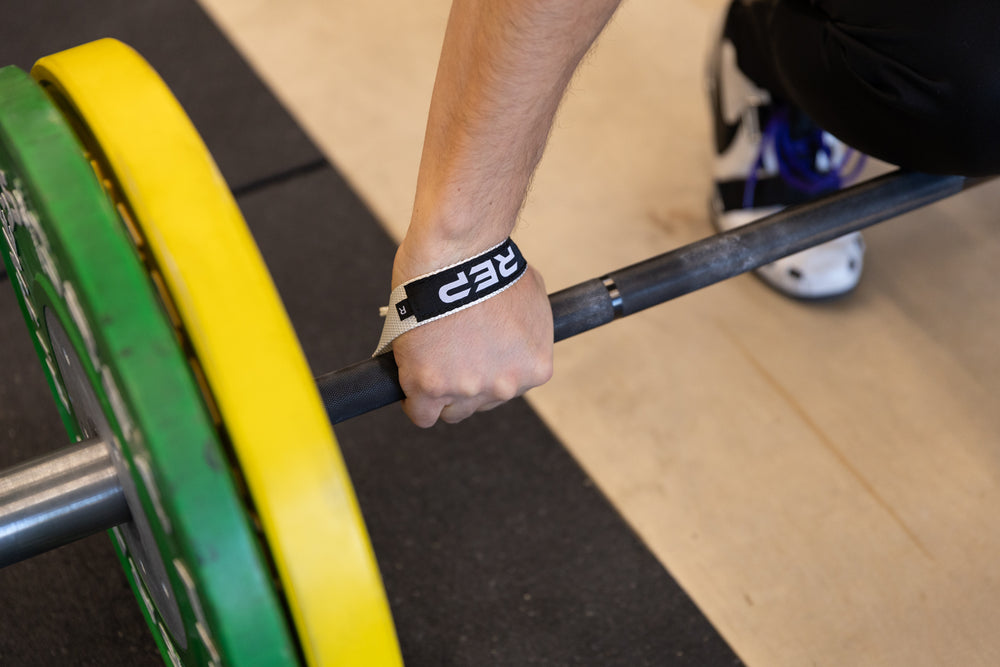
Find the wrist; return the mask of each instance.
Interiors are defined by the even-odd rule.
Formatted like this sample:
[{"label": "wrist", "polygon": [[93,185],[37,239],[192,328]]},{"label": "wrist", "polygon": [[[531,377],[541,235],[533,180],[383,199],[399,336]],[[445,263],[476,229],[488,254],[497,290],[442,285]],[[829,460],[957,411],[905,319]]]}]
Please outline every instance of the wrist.
[{"label": "wrist", "polygon": [[500,243],[509,237],[513,224],[507,225],[475,224],[463,225],[452,220],[438,223],[423,222],[415,217],[396,253],[393,268],[392,286],[395,286],[420,275],[436,271],[476,255]]},{"label": "wrist", "polygon": [[476,305],[497,295],[517,283],[527,268],[526,262],[515,244],[509,237],[473,256],[397,284],[391,291],[388,306],[382,310],[385,321],[382,334],[375,355],[381,354],[391,349],[396,338],[414,328]]}]

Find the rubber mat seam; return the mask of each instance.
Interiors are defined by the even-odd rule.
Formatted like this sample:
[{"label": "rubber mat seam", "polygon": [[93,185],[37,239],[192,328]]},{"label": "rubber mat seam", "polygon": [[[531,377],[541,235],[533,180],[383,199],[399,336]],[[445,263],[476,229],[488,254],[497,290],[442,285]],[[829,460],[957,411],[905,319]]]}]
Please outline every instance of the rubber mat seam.
[{"label": "rubber mat seam", "polygon": [[237,198],[262,190],[268,187],[286,182],[298,176],[312,173],[330,165],[325,158],[319,158],[307,163],[290,168],[274,174],[257,179],[248,183],[231,189],[233,196]]}]

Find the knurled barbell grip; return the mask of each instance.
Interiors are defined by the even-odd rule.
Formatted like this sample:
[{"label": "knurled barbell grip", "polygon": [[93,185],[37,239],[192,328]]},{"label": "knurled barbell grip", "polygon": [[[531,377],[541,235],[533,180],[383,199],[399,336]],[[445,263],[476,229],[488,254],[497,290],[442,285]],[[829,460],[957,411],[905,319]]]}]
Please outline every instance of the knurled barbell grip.
[{"label": "knurled barbell grip", "polygon": [[[331,422],[335,424],[402,400],[406,396],[399,385],[397,366],[391,351],[318,377],[316,380],[320,395]],[[600,280],[592,280],[549,296],[556,324],[555,341],[612,321],[615,313],[607,289]]]},{"label": "knurled barbell grip", "polygon": [[397,366],[391,351],[320,376],[316,380],[321,398],[332,423],[335,424],[404,399],[405,395],[399,385]]},{"label": "knurled barbell grip", "polygon": [[[564,339],[764,265],[781,258],[945,198],[992,178],[933,175],[898,170],[806,204],[789,208],[745,226],[715,235],[550,295],[556,341]],[[317,381],[323,401],[334,424],[405,398],[398,384],[398,372],[391,352],[321,376]]]}]

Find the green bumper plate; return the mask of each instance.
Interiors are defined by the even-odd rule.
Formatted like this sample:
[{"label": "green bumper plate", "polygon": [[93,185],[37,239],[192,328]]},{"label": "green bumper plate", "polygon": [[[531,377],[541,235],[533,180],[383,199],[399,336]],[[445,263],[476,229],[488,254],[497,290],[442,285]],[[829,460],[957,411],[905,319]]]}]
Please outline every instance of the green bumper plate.
[{"label": "green bumper plate", "polygon": [[196,379],[154,289],[123,226],[69,126],[39,86],[23,71],[11,66],[0,70],[0,250],[71,440],[99,435],[115,446],[119,472],[134,519],[112,531],[124,567],[166,662],[190,665],[267,665],[299,663],[298,649],[249,514]]}]

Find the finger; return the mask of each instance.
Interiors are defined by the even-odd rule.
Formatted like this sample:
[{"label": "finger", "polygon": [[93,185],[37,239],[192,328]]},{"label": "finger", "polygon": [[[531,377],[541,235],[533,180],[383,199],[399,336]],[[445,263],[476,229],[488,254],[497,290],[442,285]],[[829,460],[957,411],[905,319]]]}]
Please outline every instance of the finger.
[{"label": "finger", "polygon": [[407,398],[403,400],[401,404],[405,414],[415,425],[421,428],[430,428],[436,423],[442,411],[446,404],[443,400],[421,398]]},{"label": "finger", "polygon": [[457,423],[467,418],[476,412],[480,401],[474,400],[457,401],[458,402],[444,406],[440,413],[440,419],[445,422],[451,424]]}]

